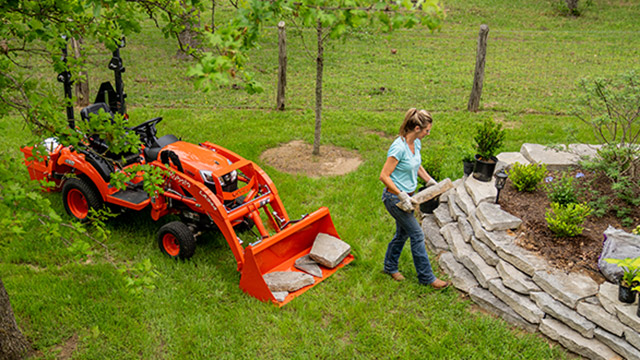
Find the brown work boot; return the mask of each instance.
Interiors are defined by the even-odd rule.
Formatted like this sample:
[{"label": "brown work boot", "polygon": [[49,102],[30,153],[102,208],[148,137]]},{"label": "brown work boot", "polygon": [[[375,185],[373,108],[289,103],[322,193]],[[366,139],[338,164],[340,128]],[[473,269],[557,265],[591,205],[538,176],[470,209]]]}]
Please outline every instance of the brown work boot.
[{"label": "brown work boot", "polygon": [[450,282],[441,280],[436,278],[436,280],[430,284],[431,287],[437,290],[441,290],[447,288],[450,284]]},{"label": "brown work boot", "polygon": [[405,280],[405,277],[399,272],[397,272],[389,275],[396,281],[400,282]]}]

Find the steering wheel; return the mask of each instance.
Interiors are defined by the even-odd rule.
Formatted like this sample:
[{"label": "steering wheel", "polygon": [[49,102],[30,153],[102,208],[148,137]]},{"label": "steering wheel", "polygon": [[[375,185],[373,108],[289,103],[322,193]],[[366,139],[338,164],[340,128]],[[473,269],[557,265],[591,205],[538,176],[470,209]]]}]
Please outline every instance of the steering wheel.
[{"label": "steering wheel", "polygon": [[135,133],[139,135],[141,140],[147,145],[149,145],[155,140],[155,136],[157,132],[156,125],[164,118],[160,117],[157,117],[146,121],[136,126],[131,128]]}]

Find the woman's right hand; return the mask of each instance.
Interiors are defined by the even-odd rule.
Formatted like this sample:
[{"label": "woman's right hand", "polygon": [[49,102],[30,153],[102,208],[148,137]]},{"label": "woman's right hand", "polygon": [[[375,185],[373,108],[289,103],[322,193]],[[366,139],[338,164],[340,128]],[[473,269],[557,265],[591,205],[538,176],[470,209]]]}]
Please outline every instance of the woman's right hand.
[{"label": "woman's right hand", "polygon": [[400,200],[396,205],[402,210],[406,212],[413,212],[414,208],[414,205],[411,198],[406,192],[402,191],[397,195]]}]

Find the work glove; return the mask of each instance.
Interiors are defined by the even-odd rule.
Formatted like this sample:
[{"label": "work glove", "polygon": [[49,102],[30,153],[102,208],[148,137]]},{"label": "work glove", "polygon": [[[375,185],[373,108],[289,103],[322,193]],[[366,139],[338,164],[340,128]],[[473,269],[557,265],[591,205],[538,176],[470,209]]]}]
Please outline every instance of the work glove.
[{"label": "work glove", "polygon": [[426,186],[427,188],[433,186],[434,186],[438,183],[432,178],[426,183]]},{"label": "work glove", "polygon": [[395,205],[397,206],[402,210],[406,212],[412,212],[414,209],[414,204],[410,196],[405,192],[400,192],[397,197],[401,200]]}]

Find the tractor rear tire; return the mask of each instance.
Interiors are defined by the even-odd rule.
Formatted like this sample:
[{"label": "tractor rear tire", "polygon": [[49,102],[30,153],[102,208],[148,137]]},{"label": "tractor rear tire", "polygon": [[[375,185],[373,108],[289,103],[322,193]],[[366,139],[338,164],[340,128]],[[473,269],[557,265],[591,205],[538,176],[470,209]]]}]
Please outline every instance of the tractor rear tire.
[{"label": "tractor rear tire", "polygon": [[85,222],[88,220],[89,210],[92,209],[99,209],[103,206],[103,201],[100,195],[92,184],[80,178],[70,178],[64,182],[62,193],[63,203],[66,211],[70,215],[81,222]]},{"label": "tractor rear tire", "polygon": [[185,260],[191,258],[194,254],[196,246],[195,239],[191,230],[185,223],[179,221],[175,221],[166,224],[159,229],[157,238],[159,247],[163,253],[173,258]]}]

